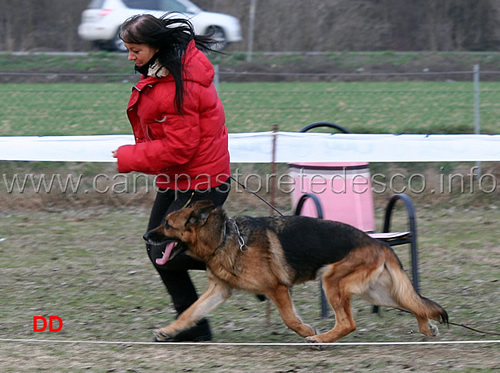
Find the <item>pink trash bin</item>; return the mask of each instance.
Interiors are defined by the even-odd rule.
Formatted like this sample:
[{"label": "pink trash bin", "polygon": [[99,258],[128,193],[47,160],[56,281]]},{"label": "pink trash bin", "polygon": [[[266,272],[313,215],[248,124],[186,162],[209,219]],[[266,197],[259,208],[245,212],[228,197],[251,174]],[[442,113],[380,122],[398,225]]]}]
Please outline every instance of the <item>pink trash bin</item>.
[{"label": "pink trash bin", "polygon": [[[303,194],[308,193],[316,195],[321,203],[324,219],[343,222],[356,227],[366,232],[375,232],[374,212],[371,181],[368,163],[364,162],[343,162],[341,163],[293,163],[289,165],[289,172],[294,181],[294,187],[291,194],[294,209]],[[312,200],[308,198],[305,202],[301,211],[301,215],[306,216],[317,217],[316,208]]]}]

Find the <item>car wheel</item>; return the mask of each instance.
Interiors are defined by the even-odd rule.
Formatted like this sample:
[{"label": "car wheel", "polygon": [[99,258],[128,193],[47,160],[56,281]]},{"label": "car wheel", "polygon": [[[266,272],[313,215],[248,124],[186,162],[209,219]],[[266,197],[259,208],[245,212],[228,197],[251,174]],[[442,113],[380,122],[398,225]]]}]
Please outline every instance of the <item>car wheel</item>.
[{"label": "car wheel", "polygon": [[125,44],[123,41],[119,36],[119,32],[117,32],[111,43],[114,50],[120,52],[127,52],[127,47],[126,49]]},{"label": "car wheel", "polygon": [[216,43],[213,48],[215,50],[221,51],[227,47],[228,43],[225,34],[224,30],[220,27],[216,26],[209,26],[206,31],[206,34],[211,36],[216,42]]},{"label": "car wheel", "polygon": [[101,50],[102,49],[106,49],[105,47],[101,41],[92,41],[91,44],[92,44],[92,48],[95,49]]}]

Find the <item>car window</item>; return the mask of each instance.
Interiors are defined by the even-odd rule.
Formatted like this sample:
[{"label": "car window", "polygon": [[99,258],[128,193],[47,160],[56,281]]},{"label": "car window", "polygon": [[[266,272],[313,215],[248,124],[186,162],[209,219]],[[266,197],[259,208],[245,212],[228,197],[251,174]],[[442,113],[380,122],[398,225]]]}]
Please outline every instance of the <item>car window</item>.
[{"label": "car window", "polygon": [[128,8],[135,9],[159,10],[160,0],[123,0],[123,2]]},{"label": "car window", "polygon": [[188,8],[183,4],[175,0],[123,0],[124,4],[129,8],[134,9],[161,10],[166,11],[176,11],[186,13]]},{"label": "car window", "polygon": [[103,4],[105,0],[92,0],[88,6],[89,9],[98,9],[103,7]]},{"label": "car window", "polygon": [[185,13],[187,12],[187,8],[181,3],[175,0],[159,0],[161,6],[161,10],[170,11],[176,11]]}]

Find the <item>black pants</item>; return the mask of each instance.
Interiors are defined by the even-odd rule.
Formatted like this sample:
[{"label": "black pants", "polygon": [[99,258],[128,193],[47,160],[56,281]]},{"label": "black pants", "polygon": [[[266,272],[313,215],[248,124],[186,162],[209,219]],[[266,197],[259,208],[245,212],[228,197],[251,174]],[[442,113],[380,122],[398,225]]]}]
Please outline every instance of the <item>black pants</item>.
[{"label": "black pants", "polygon": [[[164,265],[160,266],[156,264],[155,260],[162,257],[162,253],[166,246],[146,245],[147,251],[150,259],[157,270],[172,299],[175,308],[178,314],[182,313],[186,309],[197,300],[198,296],[195,288],[188,273],[188,269],[205,270],[206,268],[204,263],[193,258],[184,253],[179,253]],[[153,205],[148,226],[148,231],[160,225],[167,214],[180,209],[187,203],[191,203],[202,200],[210,200],[217,206],[222,206],[228,196],[230,189],[230,180],[214,189],[181,191],[169,190],[159,190]]]}]

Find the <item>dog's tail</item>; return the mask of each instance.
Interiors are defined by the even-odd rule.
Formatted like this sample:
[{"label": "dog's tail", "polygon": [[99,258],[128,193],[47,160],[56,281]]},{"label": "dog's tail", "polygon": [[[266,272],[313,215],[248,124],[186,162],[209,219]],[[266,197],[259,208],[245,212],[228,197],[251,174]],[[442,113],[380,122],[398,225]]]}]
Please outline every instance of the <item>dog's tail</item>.
[{"label": "dog's tail", "polygon": [[392,280],[392,295],[401,308],[405,309],[413,313],[417,318],[430,319],[435,320],[444,324],[448,324],[448,315],[445,309],[437,303],[420,295],[415,289],[408,276],[404,271],[401,263],[392,249],[386,245],[384,248],[385,266]]}]

